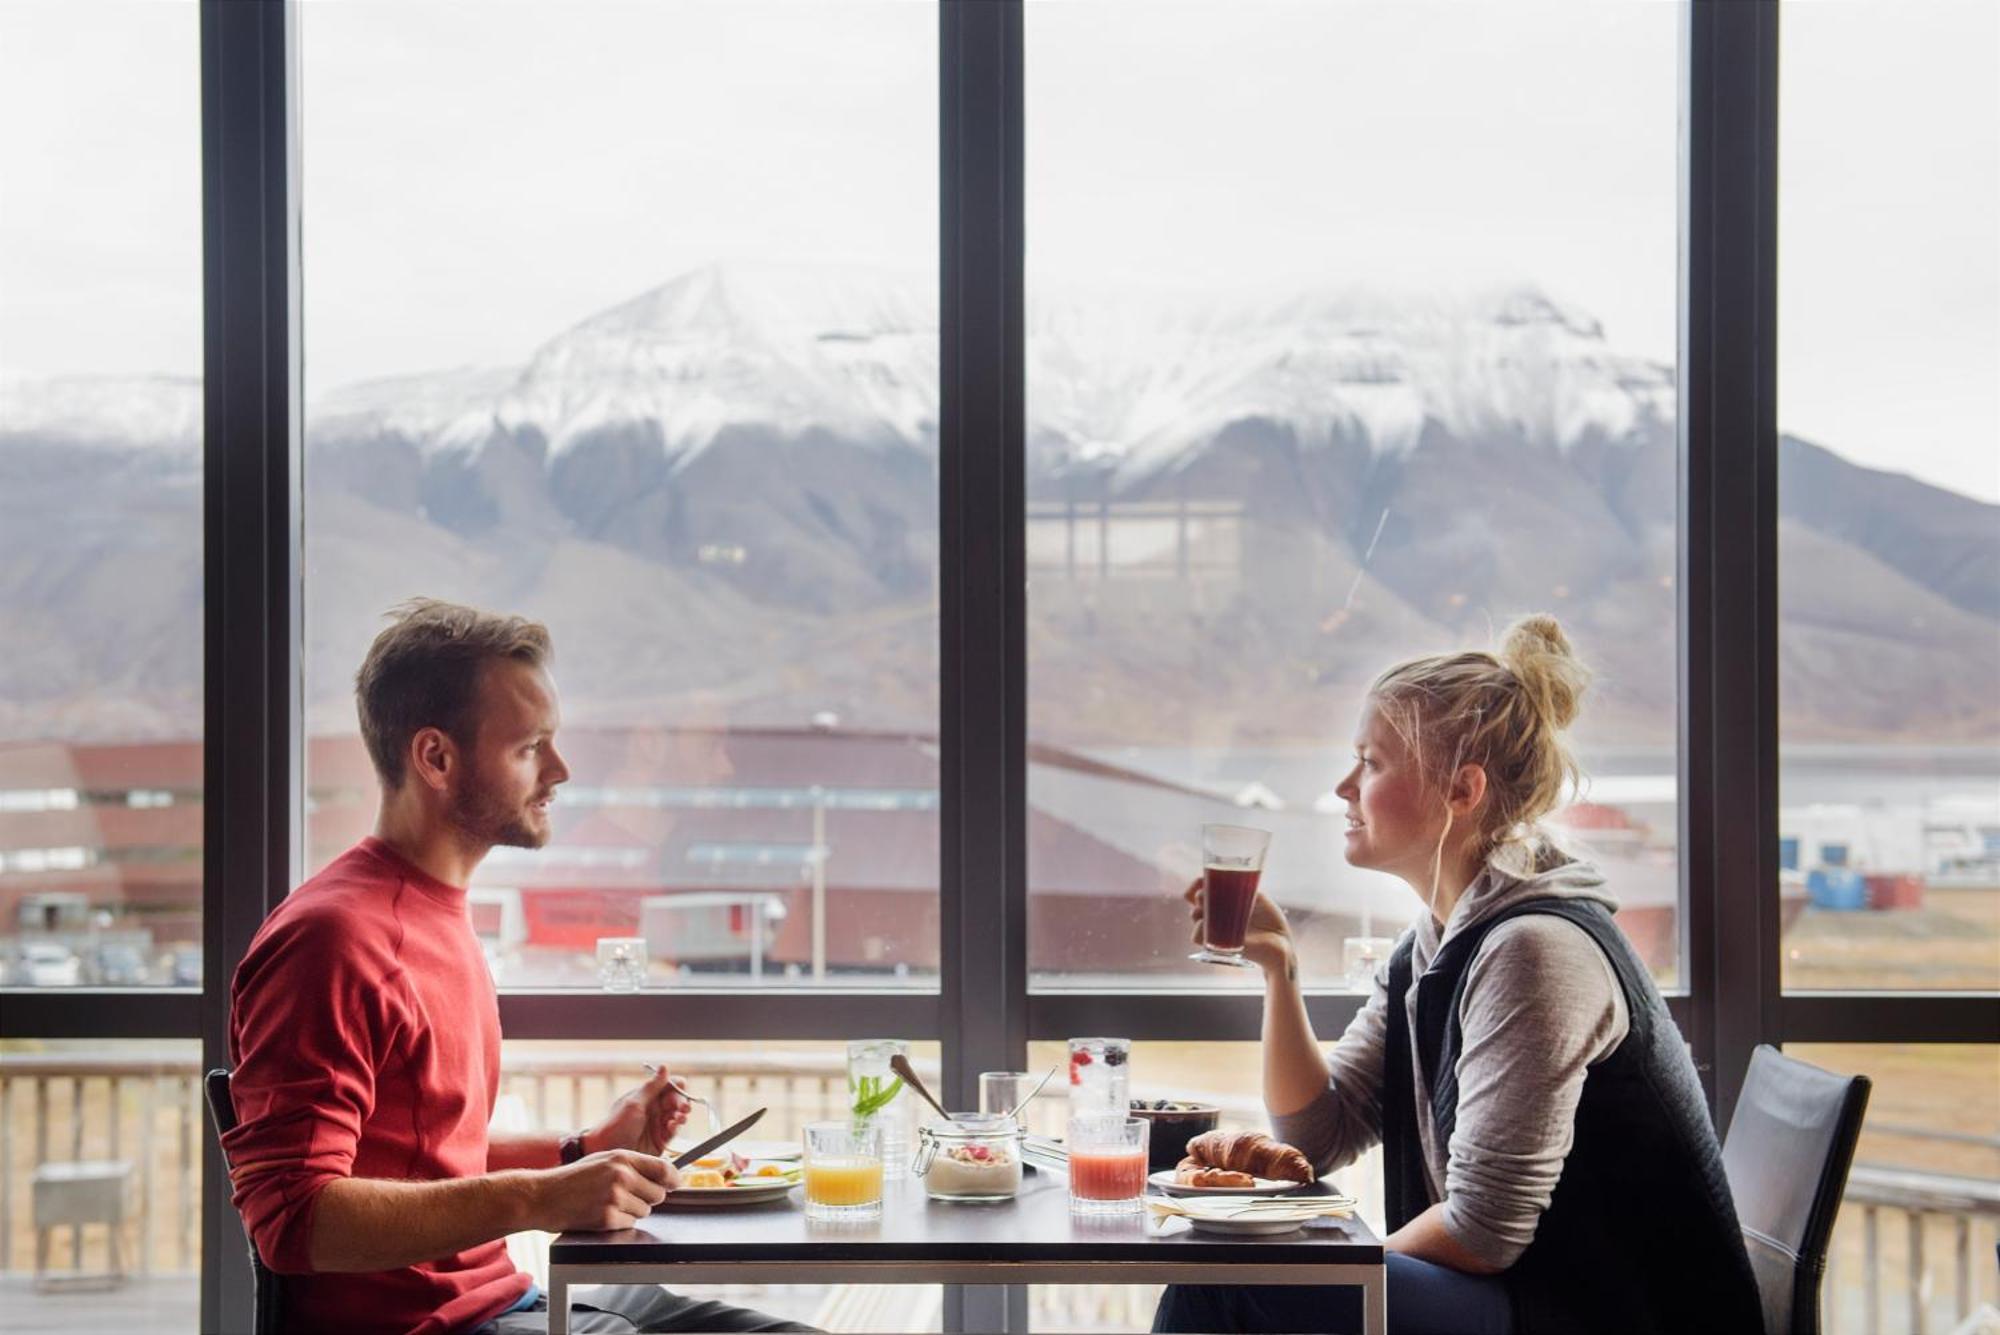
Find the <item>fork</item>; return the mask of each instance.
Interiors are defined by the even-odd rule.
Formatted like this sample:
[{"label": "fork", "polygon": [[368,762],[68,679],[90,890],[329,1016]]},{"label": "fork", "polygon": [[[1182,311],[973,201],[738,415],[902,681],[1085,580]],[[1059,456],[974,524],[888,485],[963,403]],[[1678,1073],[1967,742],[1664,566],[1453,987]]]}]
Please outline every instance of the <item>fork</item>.
[{"label": "fork", "polygon": [[[691,1103],[700,1105],[705,1111],[708,1121],[708,1133],[713,1135],[720,1129],[721,1121],[718,1110],[707,1098],[694,1093],[679,1078],[670,1078],[669,1084]],[[660,1067],[650,1063],[643,1064],[649,1074],[658,1074]]]}]

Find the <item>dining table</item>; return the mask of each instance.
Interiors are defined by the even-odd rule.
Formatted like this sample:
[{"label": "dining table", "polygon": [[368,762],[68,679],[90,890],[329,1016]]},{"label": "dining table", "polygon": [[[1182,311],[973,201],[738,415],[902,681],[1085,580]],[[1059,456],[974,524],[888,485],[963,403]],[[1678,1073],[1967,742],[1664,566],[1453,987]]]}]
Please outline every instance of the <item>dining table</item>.
[{"label": "dining table", "polygon": [[762,1205],[683,1207],[665,1203],[631,1229],[563,1233],[549,1247],[549,1335],[568,1335],[570,1291],[576,1285],[820,1283],[1009,1285],[1037,1284],[1349,1285],[1362,1290],[1365,1333],[1387,1335],[1384,1243],[1357,1214],[1315,1219],[1295,1231],[1269,1236],[1224,1235],[1196,1230],[1184,1219],[1157,1222],[1148,1211],[1117,1215],[1072,1214],[1066,1180],[1059,1172],[1029,1172],[1015,1198],[985,1204],[930,1200],[919,1177],[889,1178],[879,1219],[819,1221],[806,1217],[800,1187]]}]

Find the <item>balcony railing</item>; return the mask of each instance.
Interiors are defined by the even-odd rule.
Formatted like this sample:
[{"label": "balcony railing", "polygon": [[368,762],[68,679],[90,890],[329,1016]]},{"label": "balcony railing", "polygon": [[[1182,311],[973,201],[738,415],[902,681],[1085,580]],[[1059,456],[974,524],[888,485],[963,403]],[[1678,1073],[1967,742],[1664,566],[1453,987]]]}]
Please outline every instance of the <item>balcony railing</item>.
[{"label": "balcony railing", "polygon": [[[0,1271],[22,1278],[38,1268],[57,1279],[109,1268],[109,1228],[99,1224],[53,1229],[39,1268],[31,1187],[38,1166],[68,1162],[118,1161],[131,1164],[122,1256],[133,1278],[193,1273],[200,1264],[200,1160],[207,1129],[196,1066],[139,1052],[69,1053],[0,1053]],[[1824,1306],[1830,1335],[1949,1331],[1997,1299],[1993,1249],[2000,1232],[2000,1187],[1990,1179],[1856,1164],[1830,1259]],[[839,1055],[823,1051],[674,1056],[675,1070],[725,1112],[768,1106],[758,1138],[794,1139],[805,1122],[841,1114],[848,1095]],[[572,1127],[590,1121],[637,1073],[600,1052],[510,1054],[496,1121],[523,1127]],[[1142,1329],[1151,1315],[1150,1294],[1120,1289],[1070,1286],[1035,1293],[1036,1323],[1062,1329]],[[936,1328],[935,1299],[845,1292],[828,1294],[819,1308],[836,1329],[854,1322]],[[1374,1156],[1342,1175],[1345,1188],[1379,1211],[1378,1160]],[[1216,1093],[1227,1125],[1255,1125],[1263,1116],[1255,1098]],[[1064,1100],[1046,1097],[1037,1103],[1038,1129],[1057,1129]],[[1171,1091],[1135,1085],[1134,1095],[1199,1095],[1184,1079]],[[521,1238],[515,1252],[532,1268],[540,1248]],[[1932,1134],[1895,1127],[1898,1137]]]},{"label": "balcony railing", "polygon": [[[1831,1251],[1824,1292],[1825,1326],[1828,1335],[1881,1335],[1888,1331],[1954,1331],[1984,1304],[1992,1320],[1976,1329],[2000,1329],[2000,1312],[1995,1312],[1996,1247],[2000,1247],[2000,1181],[1859,1163],[1851,1171]],[[2000,1151],[2000,1138],[1951,1136],[1954,1141],[1972,1140]],[[1908,1128],[1894,1128],[1898,1135],[1922,1138],[1926,1133]],[[1845,1273],[1858,1260],[1858,1275]]]}]

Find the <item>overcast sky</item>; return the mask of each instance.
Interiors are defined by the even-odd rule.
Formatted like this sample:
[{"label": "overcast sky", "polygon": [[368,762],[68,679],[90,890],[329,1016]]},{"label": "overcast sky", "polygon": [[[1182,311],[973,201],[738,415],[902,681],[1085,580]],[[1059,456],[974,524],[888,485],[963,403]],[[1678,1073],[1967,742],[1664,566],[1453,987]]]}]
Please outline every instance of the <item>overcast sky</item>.
[{"label": "overcast sky", "polygon": [[[308,391],[364,377],[522,360],[547,337],[690,267],[721,257],[859,262],[935,272],[936,16],[923,0],[654,0],[626,4],[307,0],[302,29]],[[1198,287],[1341,282],[1531,282],[1602,320],[1614,347],[1670,361],[1674,347],[1678,7],[1658,0],[1306,0],[1030,0],[1028,16],[1029,246],[1034,281],[1104,275]],[[1856,458],[2000,501],[2000,5],[1990,0],[1793,0],[1784,8],[1781,424]],[[197,9],[191,0],[0,0],[0,369],[33,373],[199,371]]]}]

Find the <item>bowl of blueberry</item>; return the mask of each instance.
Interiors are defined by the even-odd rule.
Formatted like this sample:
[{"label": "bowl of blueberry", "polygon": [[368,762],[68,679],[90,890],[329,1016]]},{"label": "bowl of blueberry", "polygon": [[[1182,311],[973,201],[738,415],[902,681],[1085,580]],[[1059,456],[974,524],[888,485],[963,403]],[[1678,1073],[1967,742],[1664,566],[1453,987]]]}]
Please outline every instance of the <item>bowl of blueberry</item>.
[{"label": "bowl of blueberry", "polygon": [[1188,1142],[1197,1135],[1218,1128],[1220,1110],[1217,1105],[1185,1100],[1157,1099],[1150,1100],[1136,1099],[1129,1102],[1130,1116],[1150,1121],[1149,1142],[1149,1171],[1176,1167],[1185,1155]]}]

